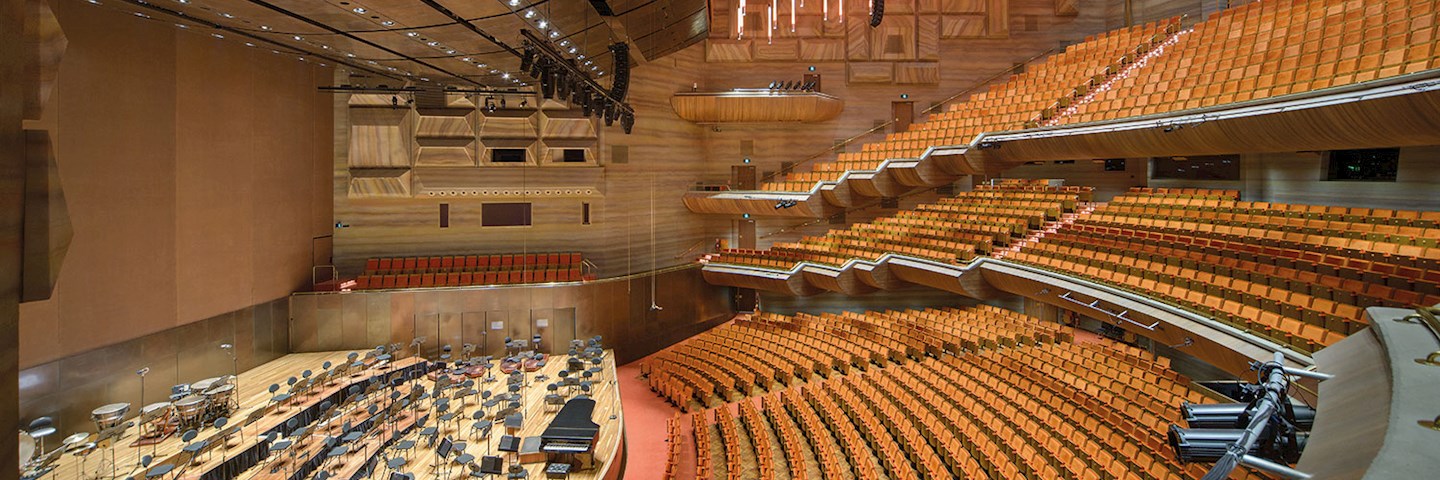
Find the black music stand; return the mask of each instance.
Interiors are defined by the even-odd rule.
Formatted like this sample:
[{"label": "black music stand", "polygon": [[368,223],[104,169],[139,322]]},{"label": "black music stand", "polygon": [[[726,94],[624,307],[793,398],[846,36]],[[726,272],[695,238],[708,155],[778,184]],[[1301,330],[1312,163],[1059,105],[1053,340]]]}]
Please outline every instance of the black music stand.
[{"label": "black music stand", "polygon": [[494,474],[498,475],[503,473],[504,467],[504,460],[498,456],[484,456],[481,461],[479,471],[485,474]]},{"label": "black music stand", "polygon": [[498,447],[497,447],[499,451],[513,454],[518,456],[521,444],[521,439],[518,437],[510,435],[503,435],[500,440]]}]

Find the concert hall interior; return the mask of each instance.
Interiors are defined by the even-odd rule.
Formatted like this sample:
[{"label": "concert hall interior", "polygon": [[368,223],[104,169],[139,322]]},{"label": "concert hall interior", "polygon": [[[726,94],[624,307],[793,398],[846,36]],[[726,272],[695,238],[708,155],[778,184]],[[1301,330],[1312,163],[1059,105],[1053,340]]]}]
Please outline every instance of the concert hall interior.
[{"label": "concert hall interior", "polygon": [[1440,468],[1440,206],[1440,52],[1440,0],[0,0],[0,406],[0,430],[15,428],[18,444],[0,450],[0,480],[829,479],[1419,479]]}]

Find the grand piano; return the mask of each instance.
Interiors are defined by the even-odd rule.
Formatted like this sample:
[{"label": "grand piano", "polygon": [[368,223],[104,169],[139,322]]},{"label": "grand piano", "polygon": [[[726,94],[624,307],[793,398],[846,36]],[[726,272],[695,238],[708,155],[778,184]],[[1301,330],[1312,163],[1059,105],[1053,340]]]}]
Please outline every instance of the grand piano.
[{"label": "grand piano", "polygon": [[591,420],[596,401],[586,398],[578,398],[567,401],[541,435],[541,451],[546,454],[547,462],[568,464],[576,471],[582,471],[594,468],[594,447],[598,437],[599,425]]}]

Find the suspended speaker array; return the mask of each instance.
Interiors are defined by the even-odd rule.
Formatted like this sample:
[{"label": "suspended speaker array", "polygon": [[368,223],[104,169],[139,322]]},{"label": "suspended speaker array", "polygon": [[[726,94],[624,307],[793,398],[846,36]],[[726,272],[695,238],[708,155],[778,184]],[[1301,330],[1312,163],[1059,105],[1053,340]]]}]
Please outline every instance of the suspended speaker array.
[{"label": "suspended speaker array", "polygon": [[882,23],[884,12],[884,0],[871,0],[871,7],[869,25],[872,27],[877,27]]}]

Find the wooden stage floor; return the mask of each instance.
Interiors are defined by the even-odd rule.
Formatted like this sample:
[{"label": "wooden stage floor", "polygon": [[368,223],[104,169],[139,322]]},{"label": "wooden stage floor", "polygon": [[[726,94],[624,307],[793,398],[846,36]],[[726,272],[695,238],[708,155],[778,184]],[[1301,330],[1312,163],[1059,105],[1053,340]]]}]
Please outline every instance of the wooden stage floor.
[{"label": "wooden stage floor", "polygon": [[[377,453],[378,445],[392,437],[389,427],[380,427],[384,432],[357,442],[350,453],[325,465],[337,478],[350,479],[370,455],[380,458],[370,478],[385,479],[387,458],[409,457],[400,471],[414,474],[417,479],[437,478],[448,479],[472,478],[466,468],[453,466],[438,470],[432,467],[438,458],[428,440],[419,437],[420,428],[411,428],[398,439],[415,441],[416,447],[407,454],[389,447]],[[567,478],[575,480],[599,480],[619,478],[618,452],[623,448],[623,419],[613,354],[607,349],[602,365],[603,373],[592,387],[591,398],[597,402],[591,419],[601,427],[594,451],[596,469],[572,473]],[[239,374],[240,408],[229,417],[242,422],[252,412],[269,404],[271,395],[266,388],[272,384],[285,385],[287,379],[307,369],[321,373],[323,362],[344,363],[350,351],[291,354]],[[199,462],[181,469],[178,479],[197,480],[205,473],[263,440],[259,434],[283,423],[284,419],[332,392],[380,372],[369,370],[301,400],[305,403],[267,414],[263,419],[245,427],[223,447],[199,456]],[[530,383],[522,390],[524,421],[519,437],[539,436],[556,414],[558,407],[545,407],[546,383],[554,382],[567,357],[554,355],[540,371],[527,374]],[[138,465],[142,455],[154,455],[152,467],[180,454],[184,444],[177,433],[152,446],[130,447],[141,431],[133,426],[114,445],[114,479],[145,479],[145,470]],[[496,448],[505,430],[499,421],[485,438],[472,435],[472,415],[483,407],[478,397],[470,401],[451,400],[452,408],[459,408],[461,421],[444,425],[437,437],[466,443],[465,451],[478,461],[488,452],[512,460]],[[97,449],[84,458],[65,453],[55,462],[55,469],[39,479],[58,480],[111,478],[111,449]],[[309,426],[316,434],[297,444],[298,451],[319,452],[325,434],[337,435],[345,419],[358,423],[369,417],[365,408],[356,408],[325,424]],[[284,461],[274,464],[280,471],[270,474],[270,458],[234,477],[241,480],[285,479]],[[498,394],[507,391],[497,362],[490,372],[498,381],[484,383],[478,378],[474,389]],[[529,479],[544,479],[544,463],[524,464]],[[407,408],[396,418],[400,431],[416,420]],[[431,392],[434,382],[422,377],[401,387],[406,394],[416,383]],[[53,450],[70,432],[59,432],[47,439],[47,447]],[[200,430],[197,440],[210,438],[219,431],[209,426]],[[416,361],[405,357],[394,362],[398,368]],[[539,373],[550,377],[545,383],[533,381]],[[433,413],[425,426],[438,426]],[[139,410],[132,404],[130,421]],[[428,409],[432,403],[428,400],[420,403]],[[162,478],[176,479],[174,472]],[[427,410],[421,409],[419,417],[426,416]],[[452,466],[453,454],[445,463]]]}]

